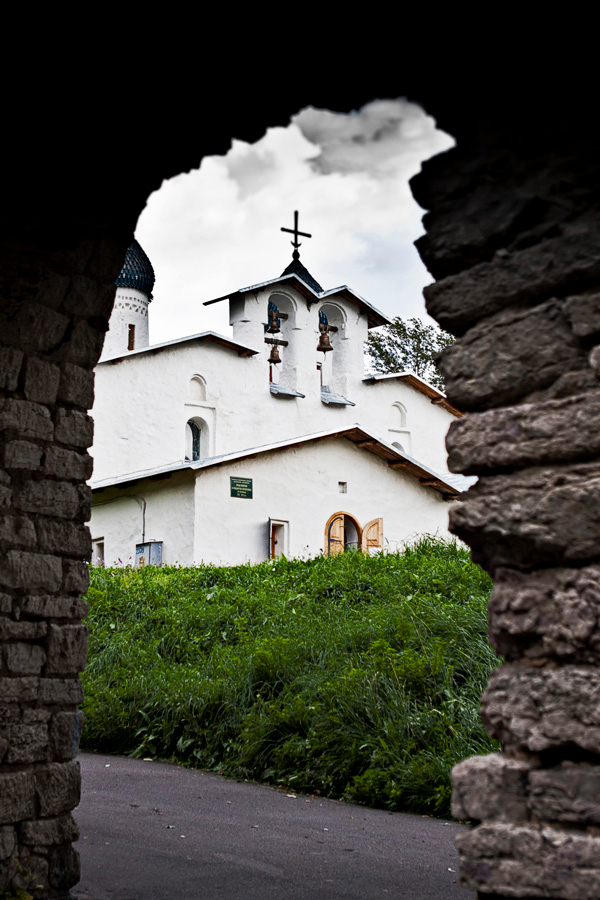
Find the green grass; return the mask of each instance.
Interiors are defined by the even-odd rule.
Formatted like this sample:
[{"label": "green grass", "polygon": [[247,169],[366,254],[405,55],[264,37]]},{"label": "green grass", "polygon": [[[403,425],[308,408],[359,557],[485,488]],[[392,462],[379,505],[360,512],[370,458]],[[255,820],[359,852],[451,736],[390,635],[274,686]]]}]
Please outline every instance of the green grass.
[{"label": "green grass", "polygon": [[142,569],[92,569],[89,593],[90,656],[84,679],[86,716],[82,744],[85,749],[174,760],[227,774],[392,809],[448,815],[450,794],[449,771],[458,760],[496,748],[479,722],[479,697],[498,659],[487,644],[486,604],[492,582],[458,545],[425,538],[402,554],[369,557],[356,553],[304,561],[283,559],[255,566]]}]

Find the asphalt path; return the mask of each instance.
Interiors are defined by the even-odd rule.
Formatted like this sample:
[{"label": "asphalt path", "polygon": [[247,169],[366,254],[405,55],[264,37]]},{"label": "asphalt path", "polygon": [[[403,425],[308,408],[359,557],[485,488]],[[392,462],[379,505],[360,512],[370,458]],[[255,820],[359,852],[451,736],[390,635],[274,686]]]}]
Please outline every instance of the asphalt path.
[{"label": "asphalt path", "polygon": [[71,895],[78,900],[308,900],[400,900],[473,900],[474,896],[457,885],[457,860],[453,840],[460,827],[455,823],[424,817],[388,812],[228,779],[216,775],[171,764],[95,754],[81,754],[82,800],[75,814],[80,828],[81,880]]}]

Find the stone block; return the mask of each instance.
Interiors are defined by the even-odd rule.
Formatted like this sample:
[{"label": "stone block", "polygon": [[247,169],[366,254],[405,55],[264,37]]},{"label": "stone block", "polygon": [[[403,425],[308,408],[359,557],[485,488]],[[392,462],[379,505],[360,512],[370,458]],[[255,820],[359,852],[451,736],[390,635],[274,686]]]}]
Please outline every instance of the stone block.
[{"label": "stone block", "polygon": [[42,703],[50,704],[69,705],[76,706],[83,702],[83,690],[79,678],[41,678],[39,688],[39,698]]},{"label": "stone block", "polygon": [[600,838],[551,828],[519,827],[498,823],[482,825],[470,831],[461,833],[456,840],[460,864],[460,883],[469,890],[481,891],[483,895],[520,898],[553,898],[563,900],[596,900],[600,895]]},{"label": "stone block", "polygon": [[571,331],[560,300],[552,300],[530,308],[512,308],[504,309],[474,326],[465,336],[443,350],[439,357],[439,366],[444,376],[447,396],[463,412],[501,406],[516,402],[527,394],[547,387],[559,379],[566,371],[587,368],[587,358]]},{"label": "stone block", "polygon": [[31,818],[34,814],[35,808],[35,797],[34,776],[31,770],[13,772],[0,772],[0,822],[8,824]]},{"label": "stone block", "polygon": [[450,530],[471,546],[474,560],[493,573],[498,566],[531,569],[546,565],[592,561],[600,555],[600,462],[531,468],[511,474],[482,477],[450,511]]},{"label": "stone block", "polygon": [[3,485],[0,485],[0,509],[9,509],[11,505],[12,501],[12,491],[8,488]]},{"label": "stone block", "polygon": [[502,741],[507,749],[536,753],[568,747],[595,754],[600,754],[600,669],[589,666],[565,665],[557,669],[535,668],[516,663],[508,663],[493,672],[483,696],[481,716],[489,735]]},{"label": "stone block", "polygon": [[[115,293],[113,276],[112,283],[102,284],[95,278],[91,278],[86,275],[73,275],[70,281],[69,289],[64,299],[62,306],[67,311],[86,318],[105,316],[107,320],[113,307]],[[91,366],[96,361],[90,361]]]},{"label": "stone block", "polygon": [[551,657],[587,663],[597,663],[600,659],[600,566],[590,566],[579,569],[556,568],[524,573],[510,569],[498,569],[489,605],[489,635],[491,644],[500,653],[510,659],[524,657],[529,659]]},{"label": "stone block", "polygon": [[0,399],[0,431],[13,428],[20,438],[27,438],[48,440],[52,439],[54,428],[49,410],[40,404],[11,398]]},{"label": "stone block", "polygon": [[0,860],[3,860],[13,855],[16,845],[16,836],[15,829],[9,825],[0,826]]},{"label": "stone block", "polygon": [[48,656],[46,666],[46,674],[73,674],[83,671],[86,663],[88,642],[88,631],[85,625],[67,625],[59,626],[52,623],[49,628]]},{"label": "stone block", "polygon": [[12,347],[0,346],[0,389],[14,392],[17,388],[20,370],[23,358],[23,352]]},{"label": "stone block", "polygon": [[[52,763],[35,771],[35,790],[39,803],[39,812],[41,817],[55,816],[65,812],[69,812],[77,806],[80,800],[81,780],[79,763],[74,762]],[[31,818],[33,814],[20,815],[20,819]],[[16,821],[12,819],[0,819],[7,822]]]},{"label": "stone block", "polygon": [[11,547],[19,547],[29,549],[33,549],[36,545],[35,529],[32,520],[24,516],[4,515],[0,517],[0,542],[4,542]]},{"label": "stone block", "polygon": [[32,707],[21,710],[21,719],[24,724],[28,724],[41,722],[47,724],[52,717],[52,713],[47,709]]},{"label": "stone block", "polygon": [[43,819],[25,821],[20,824],[20,838],[23,843],[29,845],[50,845],[61,844],[78,840],[79,836],[79,830],[70,812],[59,816]]},{"label": "stone block", "polygon": [[76,480],[88,480],[91,476],[93,468],[93,461],[88,453],[80,453],[53,445],[47,448],[44,459],[44,473],[55,477]]},{"label": "stone block", "polygon": [[13,604],[13,598],[10,594],[0,593],[0,614],[9,614],[12,612]]},{"label": "stone block", "polygon": [[45,636],[47,632],[47,622],[41,622],[17,621],[8,619],[0,619],[0,640],[4,641],[9,640],[37,640]]},{"label": "stone block", "polygon": [[30,302],[22,302],[15,317],[10,324],[11,343],[15,343],[24,349],[27,354],[42,353],[48,355],[58,350],[66,337],[70,322],[70,318],[42,304]]},{"label": "stone block", "polygon": [[[69,361],[79,366],[93,368],[96,364],[101,354],[105,336],[105,331],[97,328],[87,322],[80,320],[75,327],[73,331],[73,335],[68,350],[68,357]],[[112,288],[114,303],[114,285]]]},{"label": "stone block", "polygon": [[38,699],[40,678],[36,677],[0,677],[0,696],[5,703],[27,703],[32,702]]},{"label": "stone block", "polygon": [[580,338],[589,338],[600,334],[600,293],[593,293],[568,297],[565,304],[565,312],[569,319],[573,333]]},{"label": "stone block", "polygon": [[81,598],[77,598],[70,596],[63,597],[47,596],[32,596],[23,598],[21,602],[21,609],[24,614],[34,617],[55,618],[82,619],[88,614],[89,606],[87,602]]},{"label": "stone block", "polygon": [[580,826],[600,826],[600,767],[586,763],[572,764],[564,763],[556,768],[533,770],[530,775],[528,804],[532,814],[542,821],[565,823]]},{"label": "stone block", "polygon": [[79,511],[80,503],[77,488],[67,481],[55,481],[47,479],[39,481],[29,481],[22,488],[14,501],[16,507],[23,511],[42,515],[72,518],[76,516]]},{"label": "stone block", "polygon": [[454,334],[462,334],[470,325],[513,304],[543,301],[552,296],[563,296],[572,290],[580,290],[586,285],[596,285],[600,277],[600,237],[595,222],[571,225],[561,237],[549,238],[531,246],[474,266],[468,270],[441,280],[425,288],[424,292],[428,312],[445,329]]},{"label": "stone block", "polygon": [[12,673],[19,675],[39,674],[46,660],[46,654],[43,648],[37,644],[23,643],[11,643],[6,646],[4,654],[8,670]]},{"label": "stone block", "polygon": [[61,370],[61,375],[58,393],[58,399],[62,402],[72,404],[86,410],[92,408],[94,397],[94,370],[87,369],[68,363],[63,363]]},{"label": "stone block", "polygon": [[82,521],[88,521],[91,517],[92,502],[93,496],[91,488],[85,484],[77,484],[77,493],[79,501],[79,514],[78,518]]},{"label": "stone block", "polygon": [[457,198],[444,202],[437,198],[433,210],[425,215],[423,222],[428,232],[415,242],[418,252],[434,278],[441,279],[493,258],[495,252],[505,253],[518,251],[520,242],[526,239],[529,245],[552,236],[572,211],[565,205],[552,204],[547,198],[515,186],[508,188],[504,179],[492,183],[484,176],[463,193],[457,205]]},{"label": "stone block", "polygon": [[11,886],[19,888],[38,900],[44,900],[48,895],[48,862],[45,855],[34,853],[26,853],[22,847],[19,852],[19,858],[15,876],[11,880]]},{"label": "stone block", "polygon": [[52,759],[58,761],[74,759],[77,755],[84,717],[82,711],[78,710],[74,712],[58,712],[52,718],[49,735],[50,752]]},{"label": "stone block", "polygon": [[26,359],[25,370],[24,394],[27,400],[48,404],[53,404],[56,400],[60,377],[60,369],[52,363],[32,357]]},{"label": "stone block", "polygon": [[80,860],[79,853],[70,846],[63,846],[50,851],[48,858],[49,868],[49,882],[55,889],[63,891],[67,890],[75,885],[80,879]]},{"label": "stone block", "polygon": [[46,760],[48,753],[48,728],[46,723],[39,722],[32,724],[14,724],[6,726],[2,731],[2,736],[9,742],[4,761],[9,764],[28,764]]},{"label": "stone block", "polygon": [[522,823],[529,819],[529,811],[527,805],[527,780],[531,766],[521,761],[509,759],[498,754],[468,758],[452,769],[452,815],[457,819],[478,821],[492,821]]},{"label": "stone block", "polygon": [[564,462],[597,457],[600,453],[600,432],[596,425],[600,417],[600,389],[564,399],[515,406],[467,415],[451,424],[446,440],[449,455],[448,462],[450,471],[472,475],[485,473],[494,470]]},{"label": "stone block", "polygon": [[93,421],[89,415],[77,410],[60,408],[55,416],[55,437],[57,441],[68,446],[79,448],[85,448],[90,447],[93,442]]},{"label": "stone block", "polygon": [[88,566],[85,562],[80,562],[65,560],[63,565],[65,572],[64,591],[82,594],[87,592],[89,585],[89,571]]},{"label": "stone block", "polygon": [[92,550],[89,529],[84,525],[64,520],[51,519],[39,516],[36,521],[36,527],[38,538],[38,549],[43,552],[60,553],[73,556],[79,559],[90,559]]},{"label": "stone block", "polygon": [[0,582],[8,587],[17,588],[40,589],[55,592],[60,588],[62,577],[62,564],[60,559],[54,556],[22,551],[11,550],[6,554],[5,563],[0,568]]},{"label": "stone block", "polygon": [[39,469],[41,465],[42,453],[42,448],[36,444],[26,441],[17,440],[8,442],[5,446],[4,451],[4,465],[9,470],[13,469],[33,471]]}]

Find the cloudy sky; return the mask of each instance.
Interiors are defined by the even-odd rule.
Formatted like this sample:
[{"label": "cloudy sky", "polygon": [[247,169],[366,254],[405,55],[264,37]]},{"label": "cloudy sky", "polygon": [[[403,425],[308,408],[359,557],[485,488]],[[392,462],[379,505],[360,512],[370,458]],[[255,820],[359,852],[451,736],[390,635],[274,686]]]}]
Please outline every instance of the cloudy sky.
[{"label": "cloudy sky", "polygon": [[452,146],[454,140],[435,128],[435,122],[416,105],[403,100],[374,101],[351,115],[307,108],[294,115],[288,128],[272,128],[253,146],[235,139],[226,157],[205,157],[197,169],[167,181],[149,197],[135,235],[151,259],[157,278],[150,313],[150,342],[155,343],[207,330],[229,334],[227,301],[204,308],[202,302],[234,290],[279,276],[291,260],[291,235],[280,232],[280,226],[293,227],[293,210],[300,210],[299,229],[313,234],[312,239],[302,238],[301,260],[325,290],[345,283],[389,316],[426,318],[421,290],[432,280],[411,243],[422,233],[422,211],[411,197],[407,180],[419,170],[421,161]]}]

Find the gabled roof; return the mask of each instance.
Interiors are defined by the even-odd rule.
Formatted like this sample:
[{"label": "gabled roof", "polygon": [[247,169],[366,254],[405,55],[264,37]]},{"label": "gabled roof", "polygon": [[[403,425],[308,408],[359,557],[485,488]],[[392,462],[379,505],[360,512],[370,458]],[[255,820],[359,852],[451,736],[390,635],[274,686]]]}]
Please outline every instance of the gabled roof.
[{"label": "gabled roof", "polygon": [[433,404],[441,406],[457,418],[463,417],[463,413],[451,404],[447,399],[445,394],[415,373],[410,371],[405,371],[399,373],[373,374],[363,378],[363,382],[370,384],[374,384],[386,380],[392,380],[394,379],[403,381],[429,398]]},{"label": "gabled roof", "polygon": [[343,429],[314,433],[196,461],[177,462],[170,465],[132,473],[91,483],[92,490],[97,491],[114,486],[129,485],[144,479],[161,480],[175,472],[189,470],[196,472],[229,464],[245,459],[325,440],[344,438],[360,448],[372,453],[386,462],[390,468],[398,469],[418,480],[420,484],[438,492],[447,500],[462,492],[450,482],[445,475],[440,475],[408,455],[383,441],[357,424]]},{"label": "gabled roof", "polygon": [[101,360],[97,365],[102,365],[106,363],[118,363],[130,358],[149,353],[157,353],[177,345],[192,342],[206,342],[218,344],[237,353],[238,356],[246,357],[256,355],[258,351],[251,349],[217,333],[210,331],[200,333],[145,347],[122,354],[116,357],[109,357]]},{"label": "gabled roof", "polygon": [[[271,280],[241,288],[233,292],[203,303],[203,305],[211,305],[215,303],[240,297],[249,292],[255,292],[263,288],[279,284],[291,283],[310,304],[332,297],[340,297],[347,300],[357,307],[361,313],[367,314],[368,328],[391,324],[391,320],[371,304],[347,286],[343,285],[324,291],[301,264],[295,260],[285,271],[283,275]],[[295,262],[309,277],[308,281],[297,271],[291,271]]]}]

